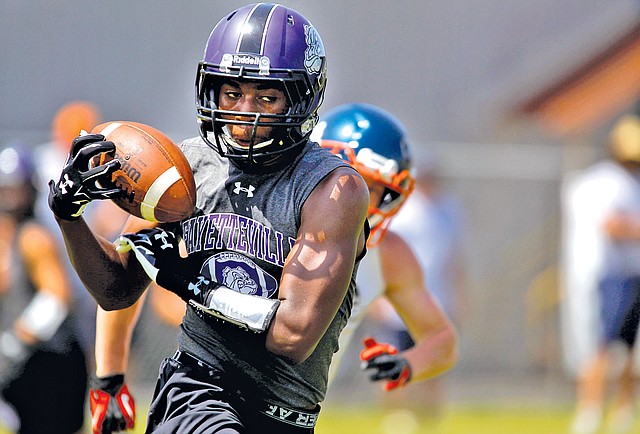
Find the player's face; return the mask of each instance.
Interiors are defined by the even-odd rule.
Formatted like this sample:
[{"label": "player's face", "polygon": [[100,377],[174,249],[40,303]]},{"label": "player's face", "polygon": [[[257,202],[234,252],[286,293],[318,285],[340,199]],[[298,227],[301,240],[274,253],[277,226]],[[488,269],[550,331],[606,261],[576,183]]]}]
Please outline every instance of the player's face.
[{"label": "player's face", "polygon": [[[220,109],[224,110],[242,112],[253,112],[269,114],[281,114],[286,112],[287,108],[286,98],[283,91],[263,83],[247,81],[237,81],[233,80],[222,83],[218,104]],[[253,127],[249,125],[228,125],[229,133],[236,143],[242,147],[249,148]],[[273,128],[258,126],[254,143],[260,143],[270,139]],[[244,121],[253,121],[252,117],[237,115],[234,119]],[[230,116],[224,117],[232,120]]]}]

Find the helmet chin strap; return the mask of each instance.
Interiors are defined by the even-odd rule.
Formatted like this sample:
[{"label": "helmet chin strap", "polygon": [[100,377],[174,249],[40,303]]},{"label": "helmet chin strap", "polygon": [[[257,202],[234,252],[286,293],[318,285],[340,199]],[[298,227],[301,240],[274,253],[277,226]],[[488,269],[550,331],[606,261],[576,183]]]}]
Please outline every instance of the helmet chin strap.
[{"label": "helmet chin strap", "polygon": [[[300,153],[295,149],[307,142],[304,140],[296,143],[292,146],[284,146],[284,141],[277,137],[258,143],[253,145],[250,153],[248,148],[235,141],[229,132],[228,125],[222,125],[216,128],[218,132],[208,131],[206,135],[205,141],[223,156],[228,158],[237,165],[242,166],[244,170],[271,170],[275,170],[287,164]],[[259,152],[270,146],[275,147],[276,143],[283,147],[280,151],[268,152]],[[212,134],[215,138],[214,141],[210,141]]]}]

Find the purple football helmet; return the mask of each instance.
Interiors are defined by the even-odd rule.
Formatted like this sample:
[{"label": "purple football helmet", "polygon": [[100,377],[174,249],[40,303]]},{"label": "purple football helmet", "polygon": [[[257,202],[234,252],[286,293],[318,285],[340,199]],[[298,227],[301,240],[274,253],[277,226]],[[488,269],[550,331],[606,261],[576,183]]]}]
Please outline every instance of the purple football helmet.
[{"label": "purple football helmet", "polygon": [[0,212],[9,214],[20,221],[33,215],[38,191],[38,181],[35,164],[30,151],[26,146],[18,145],[14,145],[0,148]]},{"label": "purple football helmet", "polygon": [[[252,164],[264,164],[288,153],[295,155],[294,149],[305,143],[317,121],[317,111],[323,99],[326,79],[326,61],[323,43],[318,33],[308,20],[296,11],[278,4],[258,3],[242,7],[230,13],[216,24],[208,39],[203,59],[199,64],[196,79],[196,105],[200,133],[205,142],[222,155],[237,163]],[[237,120],[238,113],[218,109],[219,92],[222,82],[230,78],[258,81],[283,90],[287,99],[288,111],[282,114],[262,114],[254,112],[241,112],[242,120]],[[227,125],[253,125],[253,135],[250,146],[240,147],[227,132]],[[254,143],[257,126],[273,127],[272,139],[265,142]]]}]

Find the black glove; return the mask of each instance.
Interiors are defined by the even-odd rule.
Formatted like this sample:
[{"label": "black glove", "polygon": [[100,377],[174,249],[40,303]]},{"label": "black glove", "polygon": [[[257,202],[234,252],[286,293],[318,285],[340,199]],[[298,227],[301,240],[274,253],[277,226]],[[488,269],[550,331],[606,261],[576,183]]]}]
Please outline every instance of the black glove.
[{"label": "black glove", "polygon": [[180,256],[177,236],[172,232],[157,227],[150,229],[144,229],[134,234],[125,234],[119,237],[117,251],[122,252],[132,250],[148,276],[160,286],[176,294],[186,302],[193,300],[203,304],[206,295],[212,287],[210,280],[200,274],[200,265],[197,260],[188,257],[184,258]]},{"label": "black glove", "polygon": [[102,165],[91,168],[91,160],[103,153],[114,156],[116,148],[113,142],[105,141],[105,136],[98,134],[86,134],[76,137],[73,141],[69,155],[62,170],[58,184],[51,180],[49,182],[49,196],[48,200],[49,206],[56,216],[64,220],[75,220],[79,218],[88,204],[95,199],[111,199],[120,196],[123,192],[118,188],[114,187],[111,180],[111,175],[122,166],[118,159],[114,159]]},{"label": "black glove", "polygon": [[409,363],[405,358],[399,355],[397,349],[392,345],[385,343],[378,343],[374,338],[366,338],[364,341],[365,348],[360,352],[360,358],[363,362],[362,369],[376,369],[377,371],[369,377],[372,381],[387,380],[384,387],[387,392],[399,387],[403,387],[410,379],[411,375],[411,371]]},{"label": "black glove", "polygon": [[105,377],[95,377],[91,378],[90,405],[92,430],[93,434],[109,434],[113,432],[121,431],[134,428],[135,418],[135,402],[129,391],[122,374],[118,374]]},{"label": "black glove", "polygon": [[259,333],[266,331],[280,303],[278,299],[269,299],[237,292],[205,277],[200,272],[201,263],[197,257],[182,258],[179,253],[178,241],[174,233],[158,228],[142,230],[134,234],[124,234],[118,239],[117,252],[124,252],[132,250],[148,276],[160,286],[178,295],[203,317],[229,322],[241,328]]}]

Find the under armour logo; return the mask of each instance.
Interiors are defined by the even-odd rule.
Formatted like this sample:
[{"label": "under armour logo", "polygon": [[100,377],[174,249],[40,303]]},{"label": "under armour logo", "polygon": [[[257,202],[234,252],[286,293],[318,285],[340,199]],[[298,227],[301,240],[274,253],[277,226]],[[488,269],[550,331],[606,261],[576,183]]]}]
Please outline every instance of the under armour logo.
[{"label": "under armour logo", "polygon": [[169,240],[168,241],[169,234],[165,231],[155,234],[155,239],[157,240],[161,240],[163,244],[159,247],[162,249],[172,248],[173,246]]},{"label": "under armour logo", "polygon": [[255,187],[251,185],[247,188],[246,187],[242,187],[241,182],[235,182],[235,189],[232,191],[236,194],[239,194],[241,190],[247,194],[247,197],[254,197],[253,192],[255,189]]},{"label": "under armour logo", "polygon": [[73,181],[69,178],[68,174],[64,174],[64,181],[61,180],[59,183],[59,187],[62,192],[63,195],[67,194],[67,190],[66,187],[72,188],[74,185]]},{"label": "under armour logo", "polygon": [[201,290],[200,287],[202,284],[207,285],[209,284],[209,280],[202,276],[198,276],[197,278],[197,282],[195,283],[189,282],[188,286],[188,290],[193,292],[196,296],[200,294]]}]

